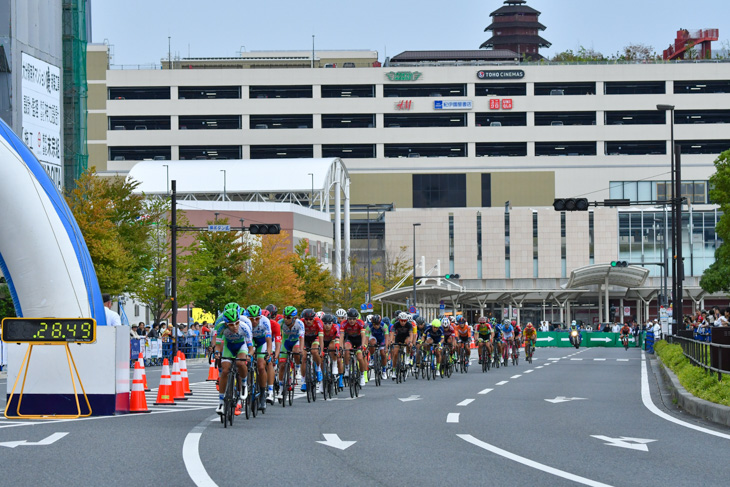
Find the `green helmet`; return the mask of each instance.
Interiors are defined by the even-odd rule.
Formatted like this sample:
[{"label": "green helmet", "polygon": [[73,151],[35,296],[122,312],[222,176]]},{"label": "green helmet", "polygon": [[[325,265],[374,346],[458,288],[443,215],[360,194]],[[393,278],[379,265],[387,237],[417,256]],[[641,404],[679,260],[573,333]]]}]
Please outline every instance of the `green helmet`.
[{"label": "green helmet", "polygon": [[437,318],[431,322],[431,326],[434,328],[438,328],[441,327],[441,320],[440,320]]},{"label": "green helmet", "polygon": [[257,317],[261,315],[261,310],[260,306],[256,305],[249,305],[247,309],[248,312],[250,317]]},{"label": "green helmet", "polygon": [[286,306],[283,311],[284,316],[287,317],[296,317],[298,312],[296,307],[292,306]]},{"label": "green helmet", "polygon": [[239,318],[240,312],[240,308],[238,304],[234,302],[232,302],[225,305],[223,313],[223,317],[225,321],[231,323],[237,321]]}]

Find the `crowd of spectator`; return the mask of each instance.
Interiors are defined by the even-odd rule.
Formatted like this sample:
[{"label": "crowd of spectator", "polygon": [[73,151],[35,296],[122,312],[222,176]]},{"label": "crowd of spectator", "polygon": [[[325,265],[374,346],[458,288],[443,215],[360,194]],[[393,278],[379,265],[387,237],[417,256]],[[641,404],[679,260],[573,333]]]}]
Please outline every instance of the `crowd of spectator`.
[{"label": "crowd of spectator", "polygon": [[712,327],[726,327],[730,326],[730,308],[726,308],[721,313],[720,308],[716,306],[707,310],[699,310],[691,315],[685,315],[683,321],[686,329],[691,329],[695,339],[705,341],[711,341]]}]

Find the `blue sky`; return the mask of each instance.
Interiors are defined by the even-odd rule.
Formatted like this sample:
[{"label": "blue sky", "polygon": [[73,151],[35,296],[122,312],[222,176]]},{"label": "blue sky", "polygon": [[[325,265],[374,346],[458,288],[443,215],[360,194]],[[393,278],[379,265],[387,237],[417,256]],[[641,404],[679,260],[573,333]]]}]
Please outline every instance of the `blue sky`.
[{"label": "blue sky", "polygon": [[[212,57],[235,56],[242,50],[310,50],[314,33],[316,49],[365,49],[378,51],[380,60],[407,50],[458,49],[475,49],[490,36],[484,29],[490,22],[489,13],[502,6],[502,0],[469,0],[435,1],[369,0],[365,2],[342,0],[272,0],[261,2],[242,0],[125,0],[92,0],[92,41],[113,44],[113,64],[121,65],[158,63],[168,52],[168,35],[171,39],[173,56]],[[568,49],[591,48],[608,56],[635,42],[651,46],[659,53],[672,42],[680,28],[695,29],[720,28],[720,41],[713,43],[713,49],[728,48],[730,37],[730,2],[726,0],[667,0],[657,1],[623,0],[528,0],[528,5],[542,12],[539,21],[548,27],[542,34],[553,46],[540,52],[548,57]]]}]

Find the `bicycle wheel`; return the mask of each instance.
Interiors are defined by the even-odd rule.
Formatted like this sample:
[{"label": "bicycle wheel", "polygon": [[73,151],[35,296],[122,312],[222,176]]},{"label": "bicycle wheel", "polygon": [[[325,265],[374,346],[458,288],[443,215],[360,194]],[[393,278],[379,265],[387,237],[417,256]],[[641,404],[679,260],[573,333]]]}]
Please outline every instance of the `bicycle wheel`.
[{"label": "bicycle wheel", "polygon": [[293,403],[294,394],[295,380],[295,366],[293,361],[288,369],[287,376],[288,374],[288,385],[286,390],[288,397],[288,403],[291,407]]},{"label": "bicycle wheel", "polygon": [[360,383],[362,372],[359,367],[359,363],[356,358],[355,361],[355,367],[357,372],[356,372],[354,384],[355,397],[359,397]]},{"label": "bicycle wheel", "polygon": [[480,347],[481,364],[483,373],[487,372],[488,368],[489,361],[486,356],[487,356],[487,351],[486,346],[482,345]]},{"label": "bicycle wheel", "polygon": [[355,377],[356,370],[355,367],[355,360],[353,360],[353,356],[351,352],[349,375],[347,379],[351,398],[355,398],[355,382],[357,381]]},{"label": "bicycle wheel", "polygon": [[254,374],[248,373],[251,377],[251,381],[249,387],[250,408],[252,417],[256,417],[258,410],[258,390],[257,375],[253,366],[254,370]]}]

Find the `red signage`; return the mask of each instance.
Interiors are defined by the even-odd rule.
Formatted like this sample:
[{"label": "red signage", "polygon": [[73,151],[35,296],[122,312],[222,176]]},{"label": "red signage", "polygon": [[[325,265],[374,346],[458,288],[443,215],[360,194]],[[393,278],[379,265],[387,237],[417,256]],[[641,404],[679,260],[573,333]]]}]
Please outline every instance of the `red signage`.
[{"label": "red signage", "polygon": [[499,110],[500,108],[500,100],[498,99],[490,99],[489,102],[489,106],[490,110]]},{"label": "red signage", "polygon": [[489,99],[489,110],[499,110],[501,104],[501,108],[505,110],[511,110],[513,107],[512,99]]},{"label": "red signage", "polygon": [[512,99],[506,99],[502,100],[502,108],[506,110],[512,109]]},{"label": "red signage", "polygon": [[412,105],[412,101],[410,100],[401,100],[400,102],[396,103],[395,108],[399,110],[410,110]]}]

